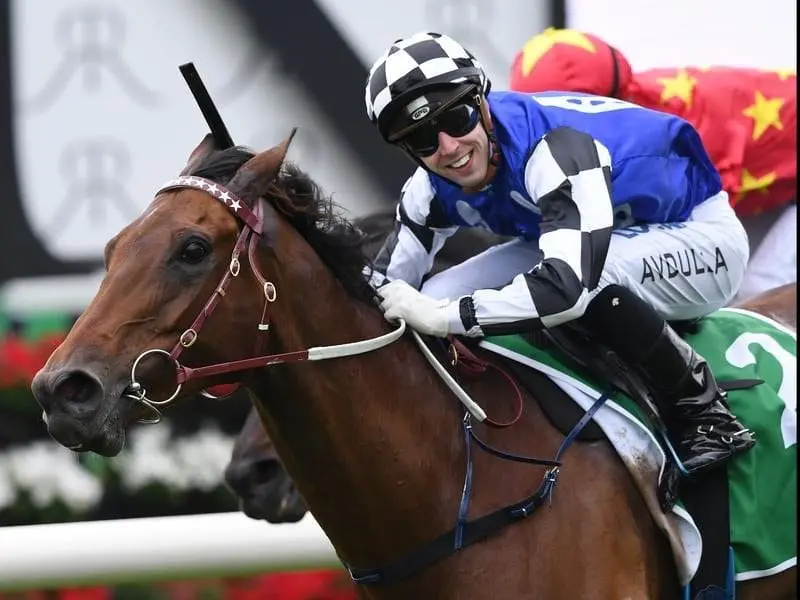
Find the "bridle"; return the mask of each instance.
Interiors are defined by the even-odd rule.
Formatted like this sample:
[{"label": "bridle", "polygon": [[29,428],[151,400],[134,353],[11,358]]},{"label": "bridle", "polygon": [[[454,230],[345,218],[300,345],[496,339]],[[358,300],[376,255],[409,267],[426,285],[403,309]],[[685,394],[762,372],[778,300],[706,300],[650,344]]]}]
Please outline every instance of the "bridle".
[{"label": "bridle", "polygon": [[[258,356],[264,339],[262,335],[257,339],[255,357],[194,368],[183,365],[179,360],[183,352],[195,344],[206,321],[225,296],[232,281],[239,276],[241,269],[240,257],[245,250],[250,269],[263,291],[264,299],[264,308],[257,327],[259,334],[265,334],[270,330],[268,306],[277,299],[277,290],[275,285],[264,277],[259,266],[257,253],[259,240],[263,233],[263,218],[262,199],[255,200],[253,210],[237,195],[223,185],[201,177],[182,176],[165,183],[155,195],[185,189],[195,189],[206,193],[222,203],[242,225],[241,229],[233,249],[227,270],[212,294],[190,326],[179,337],[178,341],[170,351],[158,348],[145,350],[134,361],[131,370],[131,382],[123,395],[145,407],[151,415],[139,420],[143,423],[158,423],[161,419],[161,408],[171,404],[178,396],[184,384],[191,380],[223,374],[255,369],[288,362],[316,361],[362,354],[381,348],[397,340],[404,334],[406,326],[404,321],[400,321],[396,329],[386,334],[370,339],[338,345],[311,348],[304,350]],[[137,369],[144,358],[153,355],[163,356],[173,364],[176,375],[176,387],[170,396],[163,400],[154,400],[147,397],[147,391],[136,378]],[[200,392],[207,397],[218,398],[206,392]]]},{"label": "bridle", "polygon": [[[144,351],[135,360],[131,368],[131,381],[123,394],[149,411],[151,417],[139,419],[143,423],[158,423],[162,417],[160,408],[171,404],[178,396],[184,383],[192,379],[264,367],[287,362],[316,361],[368,353],[388,345],[401,338],[407,329],[405,321],[399,320],[396,330],[374,338],[345,344],[312,348],[286,353],[258,356],[264,337],[259,336],[253,358],[194,368],[187,367],[179,362],[180,354],[195,343],[205,322],[225,295],[232,280],[239,275],[241,268],[240,255],[247,247],[247,257],[252,273],[262,287],[265,302],[261,320],[258,324],[259,333],[269,332],[268,305],[277,299],[277,288],[263,276],[257,262],[258,241],[263,233],[262,199],[256,199],[252,209],[236,194],[221,184],[197,176],[181,176],[164,184],[155,194],[184,189],[194,189],[205,192],[224,204],[241,224],[242,228],[234,247],[227,271],[190,327],[181,334],[171,351],[155,348]],[[217,149],[232,148],[233,141],[203,82],[193,63],[186,63],[179,68],[209,127]],[[136,378],[137,369],[144,358],[153,355],[163,356],[171,362],[176,371],[176,388],[166,400],[154,400],[147,397],[147,391]],[[413,337],[428,361],[473,417],[481,422],[489,421],[484,411],[443,367],[427,347],[417,332],[412,331]],[[218,398],[203,390],[201,395],[214,399]],[[293,137],[294,130],[287,140]]]}]

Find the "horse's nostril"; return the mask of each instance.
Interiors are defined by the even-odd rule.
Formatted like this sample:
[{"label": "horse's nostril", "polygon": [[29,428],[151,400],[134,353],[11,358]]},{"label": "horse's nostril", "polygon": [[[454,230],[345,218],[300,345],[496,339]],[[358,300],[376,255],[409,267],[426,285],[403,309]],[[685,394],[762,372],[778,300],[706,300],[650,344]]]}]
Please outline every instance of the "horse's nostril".
[{"label": "horse's nostril", "polygon": [[64,409],[69,406],[91,409],[90,403],[96,403],[103,399],[103,384],[88,371],[80,369],[60,369],[48,371],[43,370],[36,374],[31,385],[31,391],[45,413],[49,413],[56,408]]},{"label": "horse's nostril", "polygon": [[279,470],[282,468],[279,462],[273,459],[256,461],[251,467],[250,472],[250,479],[254,485],[271,482],[277,475]]},{"label": "horse's nostril", "polygon": [[73,371],[61,380],[54,388],[53,393],[64,402],[69,403],[84,403],[96,397],[100,386],[96,379],[82,371]]},{"label": "horse's nostril", "polygon": [[267,459],[244,463],[233,462],[229,464],[225,471],[224,476],[225,481],[230,488],[237,494],[241,496],[248,496],[254,493],[259,486],[266,484],[273,483],[280,473],[282,466],[279,462],[273,459]]}]

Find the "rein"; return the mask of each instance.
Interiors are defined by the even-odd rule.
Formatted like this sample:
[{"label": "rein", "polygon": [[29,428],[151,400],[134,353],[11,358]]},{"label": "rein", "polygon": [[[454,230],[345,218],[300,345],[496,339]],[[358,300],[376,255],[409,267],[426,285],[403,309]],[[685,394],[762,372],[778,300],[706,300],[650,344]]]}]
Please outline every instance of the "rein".
[{"label": "rein", "polygon": [[[609,397],[607,393],[595,401],[564,439],[551,460],[523,456],[496,449],[480,439],[473,429],[472,418],[495,428],[509,427],[518,421],[522,412],[522,396],[513,379],[500,370],[517,392],[518,409],[512,421],[503,423],[490,420],[483,410],[445,369],[415,330],[412,335],[426,358],[467,410],[461,422],[466,451],[466,463],[464,483],[455,527],[388,567],[361,569],[343,563],[356,584],[385,584],[410,577],[422,569],[498,532],[509,525],[529,516],[551,498],[560,472],[562,455]],[[260,368],[282,363],[326,360],[367,353],[389,345],[402,337],[406,330],[406,322],[400,319],[396,329],[384,335],[356,342],[260,356],[194,368],[180,364],[179,357],[196,342],[206,321],[227,293],[228,287],[241,271],[240,255],[246,250],[251,271],[263,290],[265,304],[257,331],[265,333],[269,331],[268,306],[277,299],[277,288],[261,274],[257,259],[257,245],[263,230],[261,200],[256,201],[253,211],[235,194],[222,185],[201,177],[183,176],[167,182],[156,194],[185,189],[194,189],[207,193],[225,205],[243,226],[234,246],[228,268],[214,291],[190,326],[181,335],[171,351],[155,348],[144,351],[135,360],[131,369],[131,381],[124,395],[147,408],[153,416],[140,422],[155,423],[161,419],[160,408],[172,403],[177,398],[185,382],[205,377]],[[483,451],[505,460],[548,467],[537,489],[528,497],[473,520],[467,519],[473,480],[473,461],[471,449],[473,440]],[[144,358],[153,355],[162,356],[174,365],[176,376],[176,388],[166,400],[152,400],[136,377],[137,369]],[[477,358],[458,339],[451,339],[452,364],[461,366],[474,375],[494,366]],[[256,354],[263,341],[259,336]]]}]

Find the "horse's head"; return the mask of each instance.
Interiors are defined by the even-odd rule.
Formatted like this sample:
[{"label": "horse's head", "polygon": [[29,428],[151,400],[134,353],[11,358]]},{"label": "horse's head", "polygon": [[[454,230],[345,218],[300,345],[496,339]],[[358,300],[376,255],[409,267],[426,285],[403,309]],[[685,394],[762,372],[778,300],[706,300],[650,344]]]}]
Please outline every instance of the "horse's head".
[{"label": "horse's head", "polygon": [[[180,177],[162,187],[146,211],[109,242],[105,251],[106,274],[94,299],[33,381],[32,390],[43,410],[50,434],[60,443],[75,450],[89,450],[113,456],[122,449],[128,424],[157,412],[156,406],[198,392],[205,387],[238,379],[230,374],[210,373],[200,384],[185,375],[182,365],[219,363],[252,357],[257,340],[267,337],[267,325],[258,318],[269,311],[269,301],[276,297],[278,254],[286,261],[302,261],[307,244],[296,244],[296,230],[307,208],[309,229],[317,229],[319,206],[294,207],[295,196],[310,195],[307,189],[294,190],[291,172],[279,187],[276,183],[291,137],[278,146],[256,155],[239,147],[217,152],[209,135],[192,153]],[[293,229],[278,211],[294,214]],[[265,262],[257,267],[257,253]],[[260,270],[270,275],[268,282]]]},{"label": "horse's head", "polygon": [[273,523],[290,523],[299,521],[308,511],[296,487],[280,461],[273,445],[267,435],[257,410],[252,408],[243,428],[236,439],[230,461],[225,470],[224,477],[227,484],[239,497],[240,508],[248,517]]}]

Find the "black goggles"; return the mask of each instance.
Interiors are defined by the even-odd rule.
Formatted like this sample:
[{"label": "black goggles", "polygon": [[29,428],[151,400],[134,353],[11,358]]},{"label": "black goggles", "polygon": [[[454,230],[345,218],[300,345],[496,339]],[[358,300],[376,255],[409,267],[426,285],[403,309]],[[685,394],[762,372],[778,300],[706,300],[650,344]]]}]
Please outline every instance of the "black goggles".
[{"label": "black goggles", "polygon": [[468,103],[462,103],[451,107],[421,124],[397,141],[409,151],[421,157],[431,156],[437,151],[439,144],[438,133],[443,132],[454,138],[461,137],[469,133],[476,127],[480,120],[479,110],[472,104]]}]

